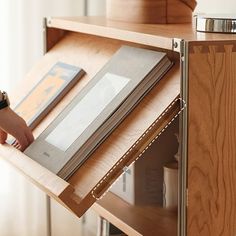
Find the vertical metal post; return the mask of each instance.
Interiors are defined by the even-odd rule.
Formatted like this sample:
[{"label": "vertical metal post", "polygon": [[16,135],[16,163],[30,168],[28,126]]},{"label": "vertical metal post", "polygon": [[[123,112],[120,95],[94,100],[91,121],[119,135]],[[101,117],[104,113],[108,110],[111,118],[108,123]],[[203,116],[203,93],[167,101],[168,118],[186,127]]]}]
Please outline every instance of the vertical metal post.
[{"label": "vertical metal post", "polygon": [[84,16],[88,16],[88,0],[84,0]]},{"label": "vertical metal post", "polygon": [[[46,211],[47,227],[47,236],[51,236],[51,206],[50,198],[49,196],[45,194],[46,198],[45,200],[46,202]],[[44,18],[43,21],[43,54],[46,54],[47,50],[47,18]]]},{"label": "vertical metal post", "polygon": [[181,59],[180,57],[181,63],[181,97],[185,103],[186,106],[181,115],[180,133],[181,139],[181,152],[180,177],[179,181],[180,185],[179,206],[179,213],[178,217],[180,222],[179,223],[179,235],[182,236],[186,236],[187,234],[187,215],[188,195],[188,191],[187,180],[188,176],[187,173],[188,157],[187,152],[188,154],[188,44],[187,42],[183,42],[183,44],[181,52]]},{"label": "vertical metal post", "polygon": [[47,227],[47,236],[51,236],[51,232],[52,234],[51,229],[51,204],[50,197],[46,195],[46,211]]},{"label": "vertical metal post", "polygon": [[46,54],[47,50],[47,18],[45,18],[47,17],[43,18],[43,54]]},{"label": "vertical metal post", "polygon": [[97,232],[97,236],[109,236],[109,222],[107,220],[100,216],[98,216]]}]

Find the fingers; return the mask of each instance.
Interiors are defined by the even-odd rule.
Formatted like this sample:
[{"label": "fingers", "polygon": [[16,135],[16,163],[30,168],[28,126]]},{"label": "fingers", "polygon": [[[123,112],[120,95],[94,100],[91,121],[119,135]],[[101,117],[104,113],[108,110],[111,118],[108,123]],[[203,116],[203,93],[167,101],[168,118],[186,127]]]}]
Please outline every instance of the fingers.
[{"label": "fingers", "polygon": [[19,143],[17,142],[19,141],[15,141],[14,144],[12,144],[13,147],[19,150],[20,150],[21,147]]},{"label": "fingers", "polygon": [[24,133],[19,133],[17,137],[15,137],[17,140],[18,145],[16,146],[20,151],[24,151],[28,145],[28,141]]},{"label": "fingers", "polygon": [[0,144],[4,144],[6,141],[7,137],[7,133],[4,131],[0,129]]},{"label": "fingers", "polygon": [[16,140],[13,145],[13,146],[21,151],[24,151],[34,140],[33,134],[32,134],[31,130],[27,127],[26,129],[17,135]]},{"label": "fingers", "polygon": [[13,146],[17,148],[22,151],[23,151],[33,142],[34,138],[32,132],[28,126],[27,126],[26,122],[9,107],[0,110],[0,130],[2,130],[0,134],[0,143],[4,143],[5,142],[7,137],[7,133],[13,136],[16,140],[17,141],[13,143]]},{"label": "fingers", "polygon": [[29,144],[30,144],[34,141],[34,137],[30,129],[28,127],[25,133],[27,139]]}]

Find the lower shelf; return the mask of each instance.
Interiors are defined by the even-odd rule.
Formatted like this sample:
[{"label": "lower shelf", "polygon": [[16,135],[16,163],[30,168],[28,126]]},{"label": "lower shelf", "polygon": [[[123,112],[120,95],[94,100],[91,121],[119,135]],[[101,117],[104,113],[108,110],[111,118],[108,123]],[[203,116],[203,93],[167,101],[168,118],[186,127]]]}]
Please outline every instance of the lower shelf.
[{"label": "lower shelf", "polygon": [[93,209],[100,215],[106,219],[121,230],[128,235],[148,235],[169,236],[173,236],[177,235],[177,224],[178,220],[177,217],[177,213],[157,206],[134,206],[127,203],[112,193],[108,192],[103,198],[93,205]]}]

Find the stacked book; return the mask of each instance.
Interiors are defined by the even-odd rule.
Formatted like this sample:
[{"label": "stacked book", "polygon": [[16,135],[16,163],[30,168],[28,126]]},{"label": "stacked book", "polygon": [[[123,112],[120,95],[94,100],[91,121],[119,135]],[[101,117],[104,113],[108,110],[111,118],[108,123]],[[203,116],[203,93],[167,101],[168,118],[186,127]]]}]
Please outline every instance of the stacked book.
[{"label": "stacked book", "polygon": [[76,169],[80,167],[83,163],[121,122],[151,89],[164,75],[168,71],[172,64],[165,53],[155,51],[146,49],[127,46],[122,46],[111,58],[105,66],[101,69],[79,93],[73,100],[34,142],[25,152],[29,156],[47,168],[66,180]]}]

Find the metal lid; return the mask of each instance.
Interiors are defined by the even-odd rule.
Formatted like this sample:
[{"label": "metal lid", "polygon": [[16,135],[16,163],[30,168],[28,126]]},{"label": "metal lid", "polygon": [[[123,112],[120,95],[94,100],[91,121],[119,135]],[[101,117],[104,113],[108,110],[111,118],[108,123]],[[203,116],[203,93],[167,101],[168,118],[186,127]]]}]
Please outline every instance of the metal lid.
[{"label": "metal lid", "polygon": [[234,15],[222,15],[218,14],[220,15],[197,15],[196,18],[196,27],[197,31],[202,32],[206,32],[225,33],[236,33],[236,14]]}]

